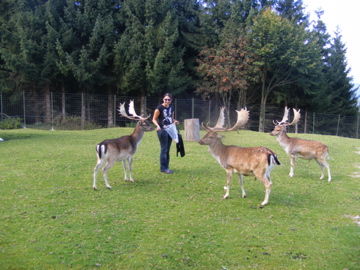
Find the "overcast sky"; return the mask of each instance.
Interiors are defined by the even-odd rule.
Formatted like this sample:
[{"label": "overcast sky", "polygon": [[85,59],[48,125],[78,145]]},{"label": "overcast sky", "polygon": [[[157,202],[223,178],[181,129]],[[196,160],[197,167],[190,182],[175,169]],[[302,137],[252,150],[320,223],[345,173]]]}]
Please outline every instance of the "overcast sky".
[{"label": "overcast sky", "polygon": [[345,0],[341,1],[335,0],[303,0],[303,3],[306,10],[311,16],[312,20],[316,18],[315,11],[320,8],[325,11],[321,19],[325,22],[329,34],[333,37],[335,32],[338,27],[342,36],[342,41],[345,45],[347,49],[347,55],[346,53],[348,67],[351,68],[350,75],[353,79],[353,83],[360,86],[360,35],[359,37],[360,29],[360,0]]}]

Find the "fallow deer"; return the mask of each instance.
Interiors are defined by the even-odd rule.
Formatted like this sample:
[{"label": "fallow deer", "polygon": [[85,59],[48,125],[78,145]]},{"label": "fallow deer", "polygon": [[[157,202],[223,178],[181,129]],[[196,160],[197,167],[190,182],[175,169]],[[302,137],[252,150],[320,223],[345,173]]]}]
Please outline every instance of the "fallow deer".
[{"label": "fallow deer", "polygon": [[259,207],[263,207],[269,203],[269,195],[270,197],[272,183],[270,178],[270,174],[274,166],[280,164],[275,153],[270,149],[263,147],[242,147],[231,145],[225,145],[222,143],[221,136],[216,132],[236,130],[245,125],[249,117],[249,111],[243,109],[237,112],[238,116],[236,124],[232,127],[227,129],[222,127],[210,128],[203,124],[201,125],[209,132],[198,142],[202,145],[208,145],[211,154],[226,171],[226,185],[224,186],[225,194],[223,197],[225,199],[229,197],[231,181],[233,173],[237,173],[239,176],[239,181],[243,199],[246,197],[243,180],[244,176],[253,175],[265,185],[265,198]]},{"label": "fallow deer", "polygon": [[329,155],[328,152],[328,147],[324,144],[318,141],[301,139],[300,138],[290,137],[287,135],[286,130],[287,126],[291,126],[296,124],[300,119],[300,110],[293,109],[294,117],[291,123],[288,122],[289,109],[286,106],[283,118],[280,122],[274,120],[274,130],[269,134],[277,137],[277,140],[282,148],[285,150],[290,159],[290,169],[289,176],[292,177],[294,176],[294,169],[297,157],[309,160],[315,159],[321,168],[321,174],[320,179],[324,179],[324,168],[328,169],[327,170],[328,176],[328,182],[332,181],[331,180],[331,176],[330,169],[329,165],[327,161]]},{"label": "fallow deer", "polygon": [[148,119],[150,116],[145,117],[137,115],[134,109],[133,99],[129,104],[129,116],[125,108],[125,102],[120,104],[119,111],[120,115],[129,119],[137,121],[135,128],[132,133],[132,134],[118,138],[105,140],[96,146],[97,160],[93,175],[93,189],[97,190],[96,182],[96,178],[99,168],[102,167],[105,186],[109,189],[111,189],[108,179],[107,172],[114,165],[115,161],[122,161],[124,170],[124,180],[134,182],[132,175],[132,165],[133,155],[136,153],[137,147],[141,141],[145,132],[154,130]]}]

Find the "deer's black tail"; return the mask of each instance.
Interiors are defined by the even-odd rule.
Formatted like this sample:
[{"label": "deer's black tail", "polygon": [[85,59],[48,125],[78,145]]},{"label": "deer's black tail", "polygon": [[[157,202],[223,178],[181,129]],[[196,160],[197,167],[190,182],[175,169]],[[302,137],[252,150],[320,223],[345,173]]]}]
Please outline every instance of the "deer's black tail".
[{"label": "deer's black tail", "polygon": [[102,155],[105,155],[107,151],[107,144],[105,144],[101,143],[96,146],[96,151],[98,155],[98,156],[100,159],[104,156]]},{"label": "deer's black tail", "polygon": [[268,164],[270,165],[272,164],[281,165],[281,164],[278,159],[276,155],[277,154],[272,153],[268,155]]}]

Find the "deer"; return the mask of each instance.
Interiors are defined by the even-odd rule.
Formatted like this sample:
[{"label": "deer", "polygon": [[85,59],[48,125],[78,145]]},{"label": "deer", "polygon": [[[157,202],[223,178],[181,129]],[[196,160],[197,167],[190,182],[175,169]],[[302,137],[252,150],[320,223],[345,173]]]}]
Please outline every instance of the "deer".
[{"label": "deer", "polygon": [[96,177],[99,169],[102,168],[105,185],[108,189],[112,188],[109,183],[107,174],[109,169],[111,169],[116,161],[122,161],[124,172],[124,180],[127,181],[134,182],[132,175],[132,167],[133,157],[136,152],[137,148],[141,141],[145,132],[155,130],[148,120],[149,116],[145,117],[137,115],[134,108],[134,102],[132,99],[129,104],[128,113],[126,111],[125,106],[125,102],[120,104],[118,111],[121,116],[131,120],[137,121],[136,125],[133,131],[130,135],[123,136],[119,138],[105,140],[96,145],[96,150],[97,160],[93,174],[93,189],[97,191],[96,181]]},{"label": "deer", "polygon": [[324,144],[318,141],[302,139],[288,136],[286,131],[286,127],[294,125],[299,121],[301,116],[300,111],[293,108],[293,112],[294,116],[293,120],[289,124],[288,118],[290,109],[285,107],[284,115],[281,121],[273,121],[275,127],[269,135],[276,136],[277,140],[286,153],[290,159],[290,169],[289,176],[292,177],[294,176],[294,170],[297,157],[308,160],[315,160],[319,165],[321,169],[321,174],[320,179],[324,179],[324,168],[328,169],[327,170],[328,178],[328,182],[331,182],[331,178],[330,167],[327,161],[328,157],[329,159],[328,147]]},{"label": "deer", "polygon": [[213,128],[209,127],[202,123],[203,127],[207,132],[199,142],[200,145],[207,145],[210,153],[226,172],[226,183],[224,187],[225,192],[223,199],[229,198],[233,172],[239,174],[239,182],[243,199],[246,197],[246,192],[244,188],[244,176],[248,176],[252,175],[263,183],[265,190],[265,197],[259,206],[261,208],[268,204],[271,191],[272,183],[270,176],[272,170],[275,165],[281,165],[275,153],[271,150],[265,147],[243,147],[232,145],[224,145],[222,142],[222,136],[217,132],[226,131],[232,131],[237,130],[245,125],[249,118],[249,111],[245,108],[237,112],[237,122],[230,128],[219,127],[218,125]]}]

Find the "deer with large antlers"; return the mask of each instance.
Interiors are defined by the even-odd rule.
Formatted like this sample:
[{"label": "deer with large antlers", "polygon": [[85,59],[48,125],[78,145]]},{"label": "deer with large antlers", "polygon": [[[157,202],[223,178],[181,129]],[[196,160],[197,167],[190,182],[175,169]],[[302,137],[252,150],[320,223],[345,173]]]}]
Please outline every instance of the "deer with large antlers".
[{"label": "deer with large antlers", "polygon": [[249,118],[249,110],[243,109],[237,112],[237,122],[232,127],[227,129],[220,126],[217,126],[213,128],[208,127],[204,124],[201,125],[209,132],[198,142],[202,145],[208,145],[211,154],[226,171],[226,185],[224,186],[225,194],[223,197],[225,199],[229,197],[231,181],[233,173],[237,173],[239,176],[239,181],[243,199],[247,196],[244,187],[244,176],[253,175],[264,184],[265,190],[265,198],[259,207],[262,207],[268,204],[272,184],[270,176],[272,170],[275,165],[280,165],[276,155],[272,150],[264,147],[242,147],[231,145],[224,145],[221,139],[222,137],[216,132],[223,131],[229,131],[236,130],[245,125]]},{"label": "deer with large antlers", "polygon": [[145,132],[155,130],[148,120],[149,116],[145,117],[137,115],[134,109],[134,103],[132,99],[129,104],[128,114],[125,108],[125,102],[120,104],[119,111],[120,115],[131,120],[137,121],[135,128],[132,133],[132,134],[118,138],[105,140],[96,146],[97,160],[93,175],[93,189],[97,190],[96,181],[96,177],[99,169],[102,167],[105,186],[109,189],[111,189],[108,179],[107,173],[112,167],[116,161],[122,161],[124,170],[124,180],[134,182],[132,175],[132,164],[133,156],[137,149],[137,147],[141,141]]},{"label": "deer with large antlers", "polygon": [[289,110],[286,106],[283,118],[280,122],[274,120],[274,130],[269,134],[277,137],[277,140],[282,148],[283,148],[288,155],[290,159],[290,171],[289,176],[292,177],[294,176],[294,169],[297,157],[309,160],[315,159],[321,168],[321,174],[320,179],[324,179],[324,168],[328,169],[327,170],[328,176],[328,182],[332,181],[331,180],[331,176],[330,169],[329,165],[327,161],[328,157],[328,147],[324,144],[320,142],[312,140],[308,140],[297,138],[287,136],[286,130],[287,126],[291,126],[296,124],[300,119],[300,110],[293,109],[294,117],[291,123],[288,122]]}]

